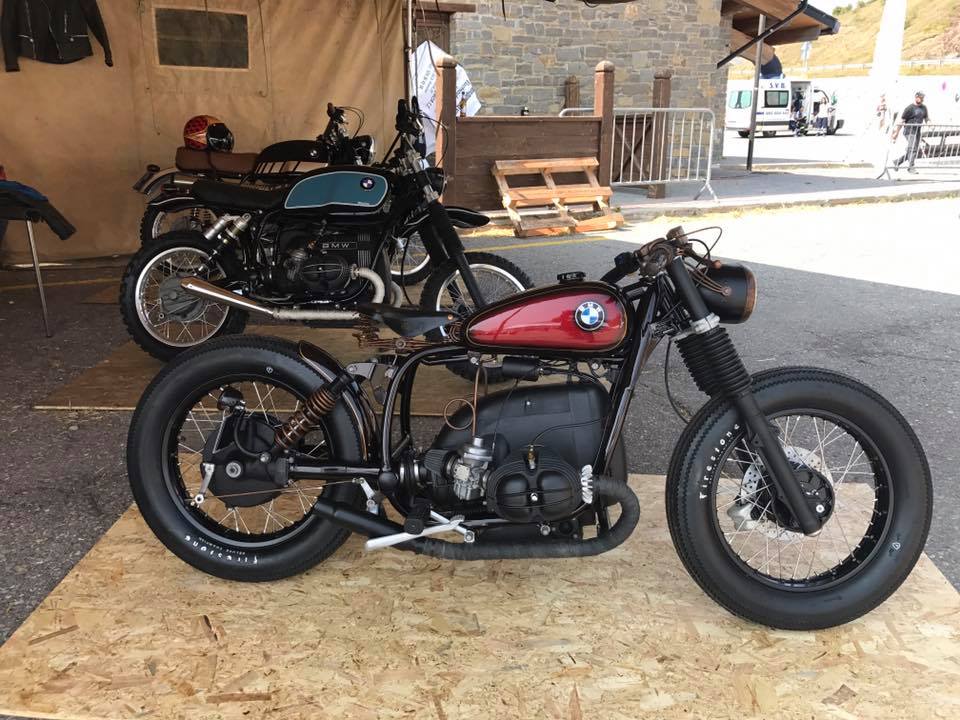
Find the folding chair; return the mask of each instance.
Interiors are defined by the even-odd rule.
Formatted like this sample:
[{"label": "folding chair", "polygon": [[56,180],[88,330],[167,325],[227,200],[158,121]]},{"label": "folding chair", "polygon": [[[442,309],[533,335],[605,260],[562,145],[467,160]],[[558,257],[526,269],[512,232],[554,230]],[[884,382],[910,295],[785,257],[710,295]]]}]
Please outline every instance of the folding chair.
[{"label": "folding chair", "polygon": [[0,220],[13,221],[21,221],[25,223],[41,302],[43,322],[45,331],[47,337],[52,337],[48,319],[48,313],[39,261],[36,246],[33,223],[43,221],[41,214],[37,211],[6,197],[0,200]]}]

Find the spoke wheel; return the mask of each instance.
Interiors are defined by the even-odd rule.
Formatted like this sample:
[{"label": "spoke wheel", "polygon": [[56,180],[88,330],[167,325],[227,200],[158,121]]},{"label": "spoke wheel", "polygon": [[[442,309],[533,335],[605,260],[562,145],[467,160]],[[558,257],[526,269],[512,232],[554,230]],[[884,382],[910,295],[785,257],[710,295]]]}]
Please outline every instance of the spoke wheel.
[{"label": "spoke wheel", "polygon": [[173,347],[191,347],[211,338],[220,330],[226,320],[229,308],[224,305],[190,295],[179,287],[179,279],[189,276],[196,276],[208,281],[216,281],[224,278],[223,272],[217,268],[197,274],[198,268],[209,259],[209,254],[197,248],[187,247],[174,247],[159,253],[141,272],[137,280],[136,291],[137,313],[145,330],[158,340]]},{"label": "spoke wheel", "polygon": [[878,548],[890,517],[891,497],[887,473],[877,450],[863,433],[837,417],[811,413],[782,415],[771,419],[777,427],[790,464],[796,469],[811,469],[829,483],[832,497],[830,513],[818,536],[807,536],[786,525],[767,472],[760,457],[749,449],[743,434],[731,442],[713,472],[716,527],[728,552],[765,582],[794,589],[813,589],[842,581],[864,564]]},{"label": "spoke wheel", "polygon": [[[467,252],[466,257],[485,301],[490,304],[503,300],[533,287],[531,279],[516,265],[494,254],[481,252]],[[462,318],[468,318],[475,310],[475,304],[470,296],[460,272],[453,260],[449,260],[436,269],[425,284],[421,297],[421,308],[433,312],[451,313]],[[476,377],[477,368],[468,362],[457,362],[446,365],[452,372],[471,381]],[[502,382],[504,378],[497,362],[486,364],[485,380],[491,383]],[[441,329],[427,334],[428,339],[438,341],[445,337],[445,331]]]},{"label": "spoke wheel", "polygon": [[[183,351],[222,335],[241,333],[246,325],[247,312],[191,295],[179,287],[182,277],[198,274],[199,267],[210,258],[214,245],[197,232],[172,232],[139,249],[131,259],[124,272],[119,301],[121,314],[131,336],[142,349],[160,360],[167,361]],[[219,256],[214,267],[198,276],[210,281],[237,280],[241,271],[230,250]]]},{"label": "spoke wheel", "polygon": [[[267,483],[239,478],[218,494],[215,486],[206,490],[202,504],[193,502],[202,487],[202,460],[204,447],[214,439],[225,418],[217,408],[217,399],[226,385],[219,384],[209,388],[200,388],[193,399],[185,403],[186,412],[172,419],[167,435],[169,455],[164,472],[169,492],[187,519],[220,542],[246,547],[266,547],[286,541],[297,534],[315,517],[309,513],[327,484],[321,481],[294,482],[284,488],[263,488]],[[272,433],[282,424],[283,420],[302,407],[303,398],[272,380],[247,378],[240,382],[229,383],[229,387],[241,394],[246,400],[246,412],[250,422],[260,423]],[[332,443],[328,431],[321,425],[310,432],[297,448],[300,453],[316,460],[330,458]],[[221,446],[230,441],[229,437],[220,439]]]},{"label": "spoke wheel", "polygon": [[[301,360],[296,343],[256,336],[229,336],[215,340],[168,363],[146,389],[133,416],[127,442],[127,468],[133,496],[147,525],[168,549],[190,565],[215,576],[243,581],[273,580],[298,574],[327,558],[350,536],[347,530],[312,511],[320,499],[362,507],[360,486],[343,478],[286,480],[277,464],[260,466],[261,453],[273,447],[275,428],[288,419],[319,386],[335,377],[335,371],[312,367]],[[366,459],[362,411],[346,396],[304,436],[296,449],[302,456],[348,464]],[[244,401],[243,412],[231,412],[225,420],[217,402],[225,388]],[[207,486],[198,499],[205,476],[204,458],[214,466]]]},{"label": "spoke wheel", "polygon": [[678,441],[667,474],[667,518],[672,539],[685,568],[707,594],[734,614],[771,627],[800,630],[821,629],[849,622],[878,606],[900,586],[917,562],[929,531],[932,503],[930,473],[922,447],[906,421],[886,399],[850,377],[812,368],[784,368],[752,376],[752,391],[762,412],[777,431],[794,475],[824,523],[818,534],[809,537],[799,532],[790,512],[776,499],[768,473],[752,445],[745,443],[747,434],[734,403],[722,396],[710,400],[691,420]]},{"label": "spoke wheel", "polygon": [[417,284],[424,280],[430,272],[430,257],[419,233],[414,231],[410,236],[396,239],[390,270],[394,280],[403,285],[408,286]]},{"label": "spoke wheel", "polygon": [[216,222],[217,216],[215,212],[206,207],[200,206],[172,211],[164,211],[148,206],[141,220],[140,234],[141,238],[141,244],[148,244],[167,233],[175,231],[190,231],[202,233]]}]

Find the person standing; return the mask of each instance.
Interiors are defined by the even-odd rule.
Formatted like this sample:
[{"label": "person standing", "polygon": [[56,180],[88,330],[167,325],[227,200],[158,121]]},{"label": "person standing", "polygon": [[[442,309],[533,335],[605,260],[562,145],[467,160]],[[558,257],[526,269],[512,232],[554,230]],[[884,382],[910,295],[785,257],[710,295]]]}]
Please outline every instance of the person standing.
[{"label": "person standing", "polygon": [[901,115],[900,120],[893,134],[892,141],[897,141],[902,127],[907,143],[907,149],[904,155],[897,159],[894,163],[894,169],[899,170],[900,166],[904,161],[908,161],[908,172],[916,174],[915,163],[920,148],[921,134],[921,126],[930,120],[928,110],[924,103],[925,96],[923,92],[918,91],[915,95],[914,103],[907,106]]}]

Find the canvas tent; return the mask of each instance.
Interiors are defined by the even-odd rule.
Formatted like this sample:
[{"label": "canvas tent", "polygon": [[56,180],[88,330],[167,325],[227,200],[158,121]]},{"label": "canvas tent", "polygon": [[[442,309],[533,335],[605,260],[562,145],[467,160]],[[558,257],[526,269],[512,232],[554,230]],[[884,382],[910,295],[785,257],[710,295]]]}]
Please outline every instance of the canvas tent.
[{"label": "canvas tent", "polygon": [[[396,100],[404,94],[403,47],[404,0],[99,0],[114,56],[114,68],[106,67],[98,45],[94,56],[65,66],[21,60],[21,73],[0,73],[0,161],[11,178],[38,187],[79,228],[76,236],[63,243],[43,228],[38,237],[41,255],[47,260],[104,256],[135,251],[144,199],[130,188],[148,163],[171,164],[186,118],[198,114],[214,114],[229,125],[237,140],[237,151],[253,152],[276,140],[316,136],[324,128],[326,102],[357,106],[366,112],[365,132],[374,133],[381,148],[391,140]],[[10,225],[2,246],[3,261],[18,262],[28,258],[23,229]],[[200,41],[217,36],[216,48]],[[209,12],[207,26],[190,21],[203,18]]]}]

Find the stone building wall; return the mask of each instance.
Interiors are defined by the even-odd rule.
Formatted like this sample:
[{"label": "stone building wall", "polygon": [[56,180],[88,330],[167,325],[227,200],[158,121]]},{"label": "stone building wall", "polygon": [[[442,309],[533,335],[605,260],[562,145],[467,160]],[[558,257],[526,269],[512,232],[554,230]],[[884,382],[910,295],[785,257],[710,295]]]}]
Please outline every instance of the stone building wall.
[{"label": "stone building wall", "polygon": [[590,8],[578,0],[506,0],[507,18],[502,15],[501,0],[475,0],[476,13],[456,13],[451,20],[450,51],[468,71],[484,105],[484,113],[518,114],[525,105],[532,114],[557,114],[562,108],[564,79],[573,74],[580,80],[582,106],[593,106],[593,70],[600,60],[610,60],[616,65],[616,101],[619,106],[650,106],[654,71],[667,68],[673,72],[672,105],[679,107],[712,107],[717,113],[717,127],[722,128],[727,69],[717,71],[715,63],[728,53],[730,23],[720,17],[721,0],[649,0]]}]

